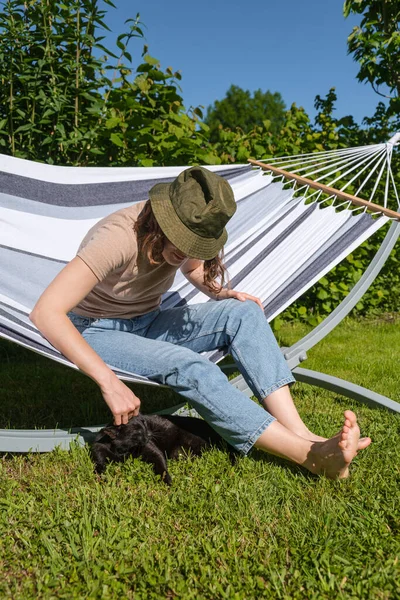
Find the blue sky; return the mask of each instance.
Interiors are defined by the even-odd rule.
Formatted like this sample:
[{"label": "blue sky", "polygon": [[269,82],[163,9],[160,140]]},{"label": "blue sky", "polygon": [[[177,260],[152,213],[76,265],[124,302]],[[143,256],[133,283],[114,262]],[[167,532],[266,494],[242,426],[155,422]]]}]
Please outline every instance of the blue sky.
[{"label": "blue sky", "polygon": [[[331,87],[335,87],[338,97],[336,116],[352,114],[359,123],[365,115],[371,116],[380,98],[368,84],[361,84],[356,79],[357,65],[347,53],[347,37],[359,20],[358,15],[344,20],[342,13],[343,0],[266,0],[256,3],[233,0],[204,0],[200,3],[189,0],[171,0],[167,2],[160,0],[114,0],[117,10],[109,9],[106,21],[115,34],[107,36],[106,43],[111,43],[117,33],[124,31],[124,20],[139,13],[145,26],[146,42],[149,46],[149,53],[159,59],[163,68],[170,66],[182,74],[181,88],[185,106],[209,105],[217,99],[222,99],[232,83],[251,91],[258,89],[280,92],[287,106],[293,102],[302,107],[314,118],[314,99],[317,94],[324,96]],[[141,40],[133,40],[131,49],[136,61],[142,46]]]}]

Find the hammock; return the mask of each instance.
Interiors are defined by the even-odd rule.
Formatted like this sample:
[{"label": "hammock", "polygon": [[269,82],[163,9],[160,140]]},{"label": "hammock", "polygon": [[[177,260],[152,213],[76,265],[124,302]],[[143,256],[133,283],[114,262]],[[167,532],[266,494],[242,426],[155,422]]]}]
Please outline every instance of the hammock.
[{"label": "hammock", "polygon": [[[229,180],[237,202],[237,212],[228,224],[228,242],[225,248],[225,258],[232,286],[262,298],[267,320],[272,320],[343,259],[389,221],[393,222],[377,256],[364,276],[338,309],[310,335],[283,352],[297,379],[314,383],[359,399],[374,401],[400,412],[400,405],[385,397],[350,383],[299,368],[299,363],[306,358],[306,351],[331,330],[353,307],[378,273],[400,234],[399,212],[388,208],[391,197],[399,210],[400,205],[390,165],[393,149],[398,140],[396,135],[389,143],[277,159],[266,164],[207,167]],[[148,190],[156,183],[172,181],[185,167],[135,168],[82,168],[52,166],[0,155],[0,336],[71,367],[77,368],[46,341],[27,317],[40,294],[61,269],[73,258],[83,236],[98,220],[115,211],[148,198]],[[30,431],[0,430],[0,451],[51,450],[57,443],[67,447],[73,435],[63,431]],[[209,301],[208,297],[192,287],[178,270],[173,288],[163,296],[162,308]],[[122,380],[158,385],[137,374],[114,370]],[[358,196],[367,183],[372,190],[368,201],[360,201]],[[223,357],[222,350],[205,355],[216,363]],[[232,383],[249,394],[243,379],[238,376]],[[354,196],[344,190],[355,183],[359,186]],[[340,179],[341,189],[331,188]],[[378,206],[373,202],[378,196],[381,202]]]}]

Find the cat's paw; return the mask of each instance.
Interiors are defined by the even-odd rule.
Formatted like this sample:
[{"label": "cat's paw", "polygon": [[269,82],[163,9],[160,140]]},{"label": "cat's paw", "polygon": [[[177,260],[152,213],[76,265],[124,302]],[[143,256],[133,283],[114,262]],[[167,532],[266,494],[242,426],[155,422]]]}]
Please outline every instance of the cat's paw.
[{"label": "cat's paw", "polygon": [[168,472],[169,471],[164,471],[162,475],[162,480],[166,485],[171,486],[172,482],[172,479]]}]

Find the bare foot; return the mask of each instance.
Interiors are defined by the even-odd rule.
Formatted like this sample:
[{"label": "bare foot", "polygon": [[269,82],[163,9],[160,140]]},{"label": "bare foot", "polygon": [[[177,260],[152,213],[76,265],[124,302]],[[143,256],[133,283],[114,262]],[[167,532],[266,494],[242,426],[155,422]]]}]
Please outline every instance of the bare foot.
[{"label": "bare foot", "polygon": [[[311,437],[305,438],[309,441],[326,442],[328,439],[339,438],[343,432],[341,431],[332,438],[326,438],[312,434]],[[363,437],[358,439],[357,451],[361,450],[367,447],[371,443],[371,439],[368,437]]]},{"label": "bare foot", "polygon": [[305,466],[314,473],[319,474],[324,474],[330,479],[344,478],[348,477],[349,471],[349,465],[356,455],[358,450],[366,448],[372,441],[368,438],[364,438],[360,441],[360,431],[357,422],[356,415],[349,410],[344,413],[345,419],[343,427],[340,433],[336,436],[325,441],[316,441],[312,446],[306,461]]},{"label": "bare foot", "polygon": [[[293,433],[295,433],[304,439],[314,442],[325,442],[333,438],[327,438],[319,436],[307,429],[300,433],[296,431]],[[367,437],[359,438],[357,450],[365,449],[371,442],[370,438]],[[337,438],[342,435],[342,430],[333,437]]]}]

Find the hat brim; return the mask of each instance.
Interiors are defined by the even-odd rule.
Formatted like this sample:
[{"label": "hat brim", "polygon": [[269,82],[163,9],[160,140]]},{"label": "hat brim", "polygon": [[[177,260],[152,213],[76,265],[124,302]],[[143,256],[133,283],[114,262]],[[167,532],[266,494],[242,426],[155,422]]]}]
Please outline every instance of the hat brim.
[{"label": "hat brim", "polygon": [[164,183],[160,183],[153,186],[149,192],[149,196],[153,212],[160,227],[165,235],[176,247],[181,252],[189,257],[204,260],[209,260],[215,258],[223,247],[227,240],[227,232],[225,228],[219,238],[201,237],[190,230],[180,219],[176,213],[171,202],[169,192],[170,184]]}]

